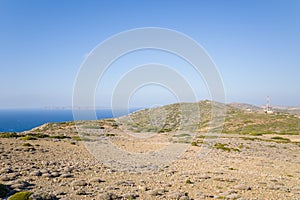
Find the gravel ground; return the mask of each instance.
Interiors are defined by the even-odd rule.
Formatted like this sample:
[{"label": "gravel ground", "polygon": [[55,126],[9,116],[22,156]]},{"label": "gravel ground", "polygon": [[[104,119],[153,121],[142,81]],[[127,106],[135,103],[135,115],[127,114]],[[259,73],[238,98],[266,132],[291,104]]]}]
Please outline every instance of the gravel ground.
[{"label": "gravel ground", "polygon": [[[153,165],[166,157],[144,160],[144,166],[139,163],[133,168],[129,168],[131,160],[127,161],[128,167],[120,165],[115,168],[104,162],[99,161],[90,153],[91,149],[86,147],[93,145],[98,146],[97,155],[108,149],[95,142],[84,142],[65,139],[40,138],[36,140],[22,140],[18,138],[0,138],[0,183],[6,185],[11,194],[20,191],[30,191],[34,192],[33,199],[162,199],[277,199],[300,199],[300,147],[293,143],[281,143],[258,140],[246,140],[239,135],[222,135],[217,142],[225,145],[228,149],[217,148],[213,145],[206,144],[209,139],[205,143],[200,143],[196,146],[186,145],[187,148],[183,154],[172,162],[167,162],[162,165]],[[163,138],[142,141],[127,141],[119,135],[105,139],[129,152],[141,153],[159,148],[168,142]],[[113,162],[118,163],[119,156],[113,154],[111,158],[116,158]],[[166,151],[164,155],[172,152]],[[203,152],[209,153],[203,156]]]}]

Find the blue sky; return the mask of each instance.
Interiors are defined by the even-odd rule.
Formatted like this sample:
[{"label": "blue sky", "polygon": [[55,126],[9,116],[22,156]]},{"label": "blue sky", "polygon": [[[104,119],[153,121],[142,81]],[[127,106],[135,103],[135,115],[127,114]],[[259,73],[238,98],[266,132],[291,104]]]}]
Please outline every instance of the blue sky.
[{"label": "blue sky", "polygon": [[[173,29],[189,36],[202,45],[215,63],[222,77],[228,102],[242,102],[260,105],[264,104],[267,95],[271,96],[272,104],[281,105],[300,106],[300,61],[299,57],[300,47],[300,1],[295,0],[263,1],[160,1],[156,0],[150,1],[129,0],[125,1],[68,1],[32,0],[26,1],[0,0],[0,92],[0,108],[36,107],[51,106],[65,106],[72,105],[72,97],[73,87],[79,68],[87,54],[98,44],[114,34],[131,29],[145,27],[159,27]],[[153,86],[149,86],[135,93],[131,101],[133,106],[165,104],[176,100],[168,91]],[[111,87],[97,90],[96,103],[101,106],[109,106]],[[203,89],[206,85],[200,84],[197,90],[197,98],[210,98]],[[115,80],[114,74],[119,71],[117,64],[108,80]],[[146,94],[157,95],[164,98],[151,99]],[[193,74],[187,74],[188,79],[193,80]],[[142,57],[137,55],[131,59]]]}]

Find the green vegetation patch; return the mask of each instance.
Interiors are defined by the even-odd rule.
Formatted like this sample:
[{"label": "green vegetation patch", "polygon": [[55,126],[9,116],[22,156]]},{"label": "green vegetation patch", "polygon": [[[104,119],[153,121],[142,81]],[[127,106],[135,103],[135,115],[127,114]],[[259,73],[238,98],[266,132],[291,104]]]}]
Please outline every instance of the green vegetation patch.
[{"label": "green vegetation patch", "polygon": [[287,142],[288,142],[292,141],[288,138],[284,138],[279,136],[274,136],[276,137],[271,137],[271,139],[275,140],[279,140]]},{"label": "green vegetation patch", "polygon": [[61,135],[55,135],[53,136],[49,136],[49,138],[60,139],[69,139],[72,137]]},{"label": "green vegetation patch", "polygon": [[190,145],[194,146],[198,146],[197,142],[194,141],[190,143],[192,144]]},{"label": "green vegetation patch", "polygon": [[187,179],[186,182],[186,184],[192,184],[192,181],[189,179]]},{"label": "green vegetation patch", "polygon": [[29,143],[25,143],[21,146],[29,147],[33,146]]},{"label": "green vegetation patch", "polygon": [[30,200],[30,196],[34,193],[27,191],[21,191],[23,192],[18,192],[11,196],[8,200]]},{"label": "green vegetation patch", "polygon": [[49,135],[40,133],[30,133],[26,135],[31,136],[37,138],[45,138],[49,137]]},{"label": "green vegetation patch", "polygon": [[183,133],[181,134],[175,135],[172,137],[190,137],[191,135],[190,134]]},{"label": "green vegetation patch", "polygon": [[19,138],[22,140],[37,140],[37,138],[29,135],[25,135],[25,136]]},{"label": "green vegetation patch", "polygon": [[90,129],[104,129],[106,128],[102,126],[92,125],[86,125],[88,126],[84,126],[81,128]]},{"label": "green vegetation patch", "polygon": [[16,138],[21,136],[14,132],[3,132],[5,133],[0,133],[0,138]]},{"label": "green vegetation patch", "polygon": [[240,150],[236,148],[227,147],[227,144],[217,143],[213,146],[217,149],[219,149],[225,151],[229,151],[227,152],[233,151],[240,152]]}]

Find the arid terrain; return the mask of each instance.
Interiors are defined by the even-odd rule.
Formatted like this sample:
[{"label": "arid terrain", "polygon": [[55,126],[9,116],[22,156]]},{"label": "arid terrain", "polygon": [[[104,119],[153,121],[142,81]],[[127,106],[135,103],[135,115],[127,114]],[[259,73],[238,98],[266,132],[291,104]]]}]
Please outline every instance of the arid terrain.
[{"label": "arid terrain", "polygon": [[[19,196],[28,196],[32,199],[178,199],[294,199],[300,199],[300,118],[295,114],[277,113],[268,115],[258,110],[252,110],[239,108],[229,105],[216,104],[218,108],[227,107],[221,134],[213,132],[220,127],[211,127],[210,119],[212,102],[204,101],[198,103],[200,120],[189,112],[190,119],[188,124],[180,124],[184,118],[178,104],[147,110],[138,111],[130,115],[116,119],[93,121],[50,123],[23,133],[1,133],[0,148],[1,169],[0,174],[0,196],[5,199],[14,194],[10,199],[23,199]],[[133,155],[153,155],[165,148],[161,155],[150,158],[146,156],[141,157],[140,161],[135,163]],[[175,160],[172,154],[181,148],[185,149]],[[117,151],[110,151],[109,147],[115,147],[125,154],[121,156]]]}]

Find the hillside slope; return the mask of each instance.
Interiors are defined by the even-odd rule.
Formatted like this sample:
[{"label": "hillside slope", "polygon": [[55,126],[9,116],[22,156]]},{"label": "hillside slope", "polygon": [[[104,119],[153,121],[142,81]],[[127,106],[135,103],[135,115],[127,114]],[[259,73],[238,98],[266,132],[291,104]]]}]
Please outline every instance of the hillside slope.
[{"label": "hillside slope", "polygon": [[[175,131],[208,132],[214,132],[216,127],[212,127],[211,120],[212,113],[211,109],[213,105],[216,110],[221,110],[225,108],[226,112],[225,116],[223,115],[219,115],[220,118],[224,117],[223,129],[222,130],[223,133],[238,134],[248,134],[255,135],[270,134],[293,135],[299,135],[300,131],[300,118],[292,114],[284,113],[266,114],[253,105],[251,108],[257,108],[250,111],[238,108],[230,104],[226,105],[207,101],[201,101],[197,103],[174,104],[152,109],[148,109],[136,112],[121,118],[118,121],[128,130],[135,132],[170,132]],[[184,105],[183,111],[179,110]],[[191,109],[199,109],[198,111]]]}]

